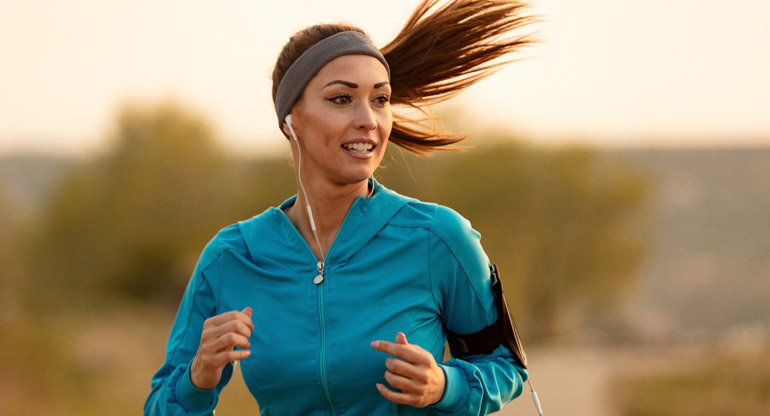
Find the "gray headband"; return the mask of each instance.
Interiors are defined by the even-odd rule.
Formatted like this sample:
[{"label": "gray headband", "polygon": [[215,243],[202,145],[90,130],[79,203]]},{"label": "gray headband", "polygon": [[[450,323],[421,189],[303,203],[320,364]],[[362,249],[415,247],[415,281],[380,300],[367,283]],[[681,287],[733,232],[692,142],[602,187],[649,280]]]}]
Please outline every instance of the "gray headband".
[{"label": "gray headband", "polygon": [[354,31],[347,31],[338,33],[326,38],[315,44],[303,53],[289,68],[279,84],[274,101],[280,129],[283,125],[285,117],[289,114],[292,106],[300,96],[305,87],[320,69],[330,61],[340,56],[360,54],[374,57],[381,61],[387,70],[390,78],[389,65],[382,54],[365,34]]}]

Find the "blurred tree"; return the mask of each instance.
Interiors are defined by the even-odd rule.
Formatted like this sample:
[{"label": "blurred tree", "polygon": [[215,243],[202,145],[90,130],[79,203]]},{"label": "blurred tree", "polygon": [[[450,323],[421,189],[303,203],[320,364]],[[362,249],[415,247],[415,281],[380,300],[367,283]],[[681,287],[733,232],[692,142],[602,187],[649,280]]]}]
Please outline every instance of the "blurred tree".
[{"label": "blurred tree", "polygon": [[439,202],[453,208],[469,219],[482,236],[482,243],[490,257],[500,268],[509,301],[523,330],[530,336],[538,339],[561,334],[569,327],[579,330],[588,327],[606,329],[623,322],[614,309],[633,286],[635,269],[643,258],[646,243],[645,226],[647,221],[646,198],[650,184],[642,172],[607,155],[577,147],[542,149],[524,145],[510,137],[491,134],[479,139],[491,143],[467,152],[437,155],[423,160],[395,152],[387,161],[389,166],[380,173],[385,183],[421,199]]},{"label": "blurred tree", "polygon": [[246,183],[239,175],[247,169],[235,169],[218,146],[211,128],[202,118],[169,102],[153,107],[126,106],[117,116],[112,140],[114,147],[107,155],[74,171],[59,190],[42,222],[42,228],[34,252],[35,262],[46,286],[57,293],[64,290],[67,296],[81,295],[88,296],[96,289],[145,299],[166,297],[175,305],[200,251],[218,229],[244,216],[251,205]]},{"label": "blurred tree", "polygon": [[18,318],[22,308],[25,265],[19,258],[23,248],[25,225],[26,221],[22,214],[21,209],[14,204],[6,195],[4,189],[0,186],[0,266],[0,315],[0,325]]},{"label": "blurred tree", "polygon": [[[508,135],[488,134],[476,138],[485,145],[463,153],[440,153],[424,159],[391,147],[377,176],[389,188],[421,199],[446,204],[466,216],[483,236],[482,242],[492,261],[500,265],[509,298],[522,328],[529,336],[543,339],[571,328],[581,330],[586,322],[599,327],[615,324],[615,307],[632,286],[635,269],[644,256],[648,179],[632,166],[613,159],[611,155],[577,147],[549,149],[525,145]],[[91,296],[94,290],[142,299],[160,298],[175,306],[204,245],[220,227],[259,213],[296,192],[294,178],[287,158],[250,160],[226,157],[218,147],[211,129],[203,119],[169,103],[151,108],[126,107],[117,117],[111,153],[74,171],[59,190],[42,222],[32,257],[41,290],[45,289],[57,296]]]}]

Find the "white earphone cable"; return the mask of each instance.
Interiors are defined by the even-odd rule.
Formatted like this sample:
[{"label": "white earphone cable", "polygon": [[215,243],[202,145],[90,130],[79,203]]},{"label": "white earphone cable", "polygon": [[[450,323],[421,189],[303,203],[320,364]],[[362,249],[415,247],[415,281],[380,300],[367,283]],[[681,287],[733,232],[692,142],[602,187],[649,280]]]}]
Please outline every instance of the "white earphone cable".
[{"label": "white earphone cable", "polygon": [[[325,253],[322,245],[318,237],[315,223],[314,222],[312,211],[306,191],[302,180],[301,173],[302,160],[301,151],[297,137],[291,122],[291,115],[286,115],[286,122],[297,148],[298,154],[298,181],[306,203],[306,209],[312,232],[319,249],[322,258],[321,262],[325,264]],[[318,267],[321,271],[323,268],[323,264]]]}]

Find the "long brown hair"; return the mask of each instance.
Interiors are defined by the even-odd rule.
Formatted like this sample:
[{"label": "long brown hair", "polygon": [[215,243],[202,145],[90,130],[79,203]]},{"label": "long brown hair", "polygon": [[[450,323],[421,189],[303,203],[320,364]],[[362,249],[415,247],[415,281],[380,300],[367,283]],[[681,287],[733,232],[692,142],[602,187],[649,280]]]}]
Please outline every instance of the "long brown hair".
[{"label": "long brown hair", "polygon": [[[394,120],[390,140],[401,147],[418,154],[426,154],[463,140],[464,136],[438,131],[429,105],[443,101],[489,75],[506,62],[498,59],[532,42],[528,34],[512,36],[511,32],[533,22],[533,16],[521,15],[526,4],[511,0],[452,0],[441,6],[439,0],[423,0],[395,38],[381,50],[391,68],[392,105],[402,105],[419,111],[425,119],[419,119],[394,112]],[[350,30],[365,33],[361,29],[345,24],[320,24],[303,29],[292,36],[280,54],[272,75],[274,100],[279,83],[292,63],[305,51],[321,40],[336,33]]]}]

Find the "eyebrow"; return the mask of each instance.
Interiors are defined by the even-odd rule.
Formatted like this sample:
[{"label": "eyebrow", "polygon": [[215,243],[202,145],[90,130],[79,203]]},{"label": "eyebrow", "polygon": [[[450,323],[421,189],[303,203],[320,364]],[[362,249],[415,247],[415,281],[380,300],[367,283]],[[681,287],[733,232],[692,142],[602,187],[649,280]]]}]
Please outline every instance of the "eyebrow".
[{"label": "eyebrow", "polygon": [[[323,88],[329,87],[329,86],[337,84],[341,84],[354,89],[359,87],[358,84],[352,82],[341,80],[335,80],[326,84]],[[377,89],[389,84],[390,83],[386,81],[374,84],[374,88]]]}]

